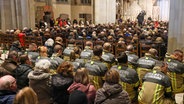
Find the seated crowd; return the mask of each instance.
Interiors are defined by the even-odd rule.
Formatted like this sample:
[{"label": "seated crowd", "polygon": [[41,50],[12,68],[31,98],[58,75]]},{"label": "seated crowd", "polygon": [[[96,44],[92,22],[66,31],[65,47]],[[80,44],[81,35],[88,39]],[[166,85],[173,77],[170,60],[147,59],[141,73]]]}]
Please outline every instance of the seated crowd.
[{"label": "seated crowd", "polygon": [[[165,22],[161,22],[155,25],[154,21],[147,21],[141,27],[134,21],[128,20],[118,25],[112,24],[95,25],[89,24],[83,27],[76,24],[72,26],[64,26],[62,27],[56,26],[47,29],[42,28],[33,30],[25,29],[21,31],[16,30],[15,33],[7,31],[7,34],[12,34],[21,35],[19,34],[29,35],[38,36],[42,36],[43,42],[43,46],[38,46],[34,43],[32,43],[26,48],[24,41],[19,38],[19,41],[13,42],[8,52],[4,52],[0,55],[2,56],[7,53],[7,57],[1,59],[0,68],[0,104],[139,104],[176,104],[175,97],[176,94],[184,92],[184,73],[183,52],[177,49],[172,53],[164,57],[158,56],[160,54],[165,54],[162,56],[165,56],[167,43],[167,28],[168,24]],[[140,55],[139,52],[135,53],[134,49],[141,46],[137,45],[133,45],[138,42],[142,44],[151,45],[144,55]],[[124,50],[120,51],[114,49],[113,45],[118,45],[114,47],[123,47]],[[82,40],[84,40],[84,48],[81,44],[77,44],[77,40]],[[157,46],[161,47],[159,51]]]}]

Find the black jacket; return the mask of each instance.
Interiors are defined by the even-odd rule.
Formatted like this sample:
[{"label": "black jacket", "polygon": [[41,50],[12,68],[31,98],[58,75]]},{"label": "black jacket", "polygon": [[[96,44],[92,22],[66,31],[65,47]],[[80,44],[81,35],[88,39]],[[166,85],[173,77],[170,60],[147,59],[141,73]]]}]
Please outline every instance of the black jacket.
[{"label": "black jacket", "polygon": [[68,77],[64,77],[60,74],[54,74],[56,75],[52,75],[52,81],[51,79],[52,83],[51,81],[52,91],[52,96],[54,104],[68,104],[69,94],[69,92],[67,90],[69,86],[73,83],[73,78]]},{"label": "black jacket", "polygon": [[28,65],[26,64],[23,64],[19,65],[15,70],[14,69],[12,73],[15,78],[16,78],[17,82],[17,88],[20,89],[25,88],[23,87],[29,86],[29,82],[28,75],[31,70],[32,72],[32,68]]}]

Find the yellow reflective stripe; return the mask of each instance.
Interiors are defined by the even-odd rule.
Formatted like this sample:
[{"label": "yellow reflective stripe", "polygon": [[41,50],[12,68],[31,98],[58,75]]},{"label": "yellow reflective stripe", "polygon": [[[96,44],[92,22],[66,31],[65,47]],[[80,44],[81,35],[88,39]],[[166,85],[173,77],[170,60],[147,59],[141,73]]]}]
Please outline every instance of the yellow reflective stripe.
[{"label": "yellow reflective stripe", "polygon": [[152,103],[156,104],[157,100],[157,95],[158,97],[157,93],[157,89],[159,89],[159,85],[157,83],[156,88],[154,94],[153,102]]},{"label": "yellow reflective stripe", "polygon": [[94,80],[93,80],[95,88],[98,89],[100,88],[99,84],[99,80],[98,76],[94,76]]},{"label": "yellow reflective stripe", "polygon": [[121,85],[126,92],[126,83],[122,82],[120,82]]},{"label": "yellow reflective stripe", "polygon": [[177,88],[176,79],[176,74],[172,72],[169,74],[171,74],[171,78],[172,82],[171,80],[173,90],[174,92]]},{"label": "yellow reflective stripe", "polygon": [[138,82],[134,84],[134,87],[138,87],[139,85],[139,81],[136,81]]},{"label": "yellow reflective stripe", "polygon": [[142,96],[144,89],[144,84],[143,84],[139,93],[138,97],[139,103],[142,99],[141,100]]},{"label": "yellow reflective stripe", "polygon": [[171,90],[172,92],[171,87],[167,87],[166,90],[166,92],[171,92]]}]

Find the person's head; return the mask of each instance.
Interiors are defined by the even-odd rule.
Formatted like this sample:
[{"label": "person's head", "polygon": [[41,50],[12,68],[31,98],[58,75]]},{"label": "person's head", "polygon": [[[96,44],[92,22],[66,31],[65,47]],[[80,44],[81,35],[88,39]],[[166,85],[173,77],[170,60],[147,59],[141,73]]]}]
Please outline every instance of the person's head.
[{"label": "person's head", "polygon": [[38,104],[38,99],[36,94],[33,90],[33,89],[29,87],[24,87],[26,88],[21,89],[16,95],[14,99],[14,103],[12,104]]},{"label": "person's head", "polygon": [[117,58],[118,63],[120,63],[127,64],[128,60],[128,57],[125,52],[123,52],[119,54]]},{"label": "person's head", "polygon": [[31,65],[31,63],[29,59],[28,55],[24,54],[19,57],[19,62],[22,64],[26,64]]},{"label": "person's head", "polygon": [[93,48],[93,43],[90,41],[86,41],[85,47],[86,46],[87,46],[91,48],[92,50]]},{"label": "person's head", "polygon": [[31,43],[30,45],[29,43],[29,50],[32,51],[37,51],[37,45],[35,43]]},{"label": "person's head", "polygon": [[47,51],[48,51],[47,47],[43,46],[41,46],[38,48],[40,56],[43,57],[47,57],[48,56]]},{"label": "person's head", "polygon": [[54,44],[54,40],[50,38],[46,41],[45,42],[45,46],[53,46]]},{"label": "person's head", "polygon": [[16,91],[17,89],[16,79],[12,76],[10,75],[6,75],[0,78],[0,90],[5,90]]},{"label": "person's head", "polygon": [[85,85],[89,84],[89,80],[88,71],[84,68],[80,68],[80,70],[79,68],[75,74],[74,79],[74,80],[76,83],[80,83],[84,85]]},{"label": "person's head", "polygon": [[118,84],[119,82],[120,77],[118,72],[116,70],[112,69],[108,71],[107,71],[105,75],[105,82],[109,83],[110,84]]},{"label": "person's head", "polygon": [[150,54],[154,56],[157,56],[158,52],[155,48],[150,48],[148,52]]},{"label": "person's head", "polygon": [[106,42],[105,44],[104,42],[103,49],[109,51],[112,49],[112,45],[108,42]]},{"label": "person's head", "polygon": [[17,62],[18,60],[18,52],[16,51],[10,51],[8,55],[8,58],[11,59],[12,59]]},{"label": "person's head", "polygon": [[133,52],[133,50],[134,48],[132,44],[131,44],[127,46],[127,51]]},{"label": "person's head", "polygon": [[58,37],[55,38],[55,43],[62,44],[63,43],[63,39],[62,38],[58,36]]},{"label": "person's head", "polygon": [[46,59],[40,59],[39,61],[35,63],[35,66],[34,71],[42,72],[47,73],[51,72],[49,70],[49,69],[51,65],[50,61]]},{"label": "person's head", "polygon": [[62,54],[62,51],[63,49],[61,45],[55,45],[54,48],[54,53],[56,53],[60,55]]},{"label": "person's head", "polygon": [[103,49],[102,50],[102,46],[98,45],[96,45],[95,47],[94,45],[93,53],[96,57],[97,56],[101,57]]},{"label": "person's head", "polygon": [[69,44],[75,44],[75,39],[70,39],[68,43]]},{"label": "person's head", "polygon": [[173,57],[177,60],[181,62],[183,61],[183,51],[182,50],[178,50],[178,49],[173,52]]},{"label": "person's head", "polygon": [[18,48],[21,48],[21,45],[19,41],[15,41],[11,44],[14,46]]},{"label": "person's head", "polygon": [[63,62],[62,65],[61,63],[57,69],[57,73],[59,74],[63,74],[61,75],[68,77],[73,77],[73,72],[74,68],[72,64],[69,62],[65,62],[67,61]]}]

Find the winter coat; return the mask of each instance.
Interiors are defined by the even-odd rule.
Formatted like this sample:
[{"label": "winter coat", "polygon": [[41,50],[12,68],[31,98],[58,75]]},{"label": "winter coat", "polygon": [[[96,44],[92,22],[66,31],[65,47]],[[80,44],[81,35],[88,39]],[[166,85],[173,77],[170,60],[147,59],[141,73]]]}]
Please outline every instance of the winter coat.
[{"label": "winter coat", "polygon": [[52,103],[51,94],[50,78],[50,74],[48,73],[39,72],[35,71],[31,71],[28,75],[29,80],[29,84],[31,88],[35,91],[38,97],[38,104],[50,104]]},{"label": "winter coat", "polygon": [[93,104],[95,97],[96,94],[96,90],[94,86],[90,84],[86,85],[82,85],[84,84],[74,82],[68,89],[69,93],[73,92],[74,90],[78,90],[83,92],[87,94],[86,95],[88,99],[88,104]]},{"label": "winter coat", "polygon": [[0,104],[13,104],[14,98],[16,94],[16,92],[5,90],[0,90]]},{"label": "winter coat", "polygon": [[13,69],[12,75],[16,78],[17,82],[17,88],[20,89],[25,88],[23,87],[29,86],[29,81],[28,77],[27,77],[30,71],[32,71],[32,69],[29,65],[25,64],[23,64],[19,65],[14,71]]},{"label": "winter coat", "polygon": [[121,85],[119,84],[112,84],[104,83],[103,87],[99,89],[96,93],[95,103],[93,104],[130,104],[131,102],[127,92],[123,90]]},{"label": "winter coat", "polygon": [[67,89],[73,82],[73,78],[68,77],[64,77],[60,74],[54,74],[56,75],[52,75],[52,81],[51,79],[52,83],[51,81],[52,91],[52,96],[54,103],[55,104],[68,104],[69,94],[67,90]]}]

